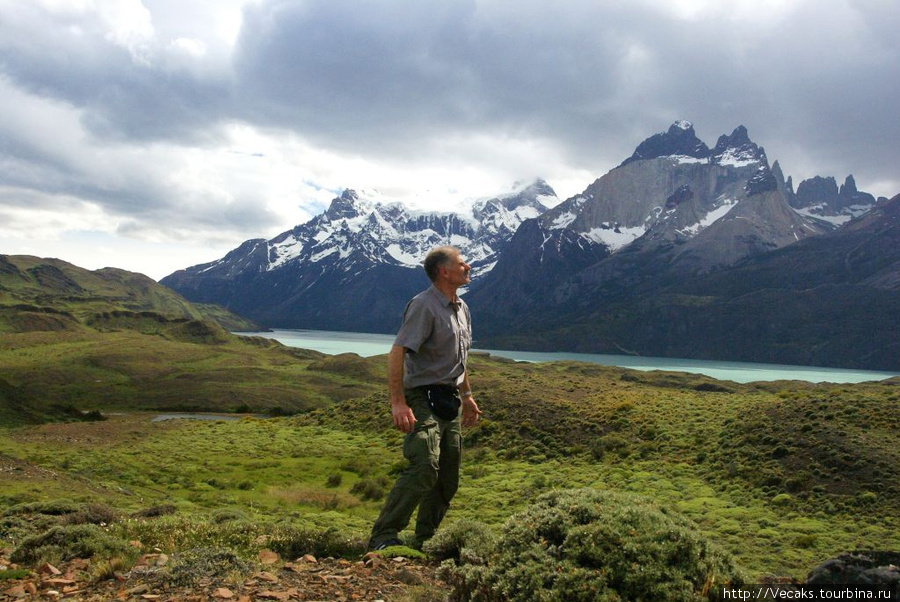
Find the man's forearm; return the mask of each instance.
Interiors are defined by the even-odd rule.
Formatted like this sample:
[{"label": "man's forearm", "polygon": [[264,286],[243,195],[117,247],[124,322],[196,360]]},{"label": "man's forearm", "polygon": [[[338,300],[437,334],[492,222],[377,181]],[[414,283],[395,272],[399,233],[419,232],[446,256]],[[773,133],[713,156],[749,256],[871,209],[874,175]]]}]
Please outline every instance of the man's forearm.
[{"label": "man's forearm", "polygon": [[401,346],[393,345],[389,354],[388,371],[388,387],[392,405],[396,401],[405,401],[404,388],[403,384],[404,368],[405,348]]}]

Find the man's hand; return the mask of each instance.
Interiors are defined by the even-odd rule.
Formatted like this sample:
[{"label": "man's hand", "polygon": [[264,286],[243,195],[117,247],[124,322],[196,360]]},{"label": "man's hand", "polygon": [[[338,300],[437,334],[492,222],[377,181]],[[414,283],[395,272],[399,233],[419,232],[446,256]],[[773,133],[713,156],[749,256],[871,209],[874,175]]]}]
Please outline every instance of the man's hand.
[{"label": "man's hand", "polygon": [[392,416],[395,427],[404,433],[408,433],[413,430],[416,420],[415,415],[404,399],[392,399],[391,404]]},{"label": "man's hand", "polygon": [[462,407],[463,411],[462,420],[462,426],[467,427],[473,426],[477,423],[482,412],[472,396],[468,396],[462,399]]}]

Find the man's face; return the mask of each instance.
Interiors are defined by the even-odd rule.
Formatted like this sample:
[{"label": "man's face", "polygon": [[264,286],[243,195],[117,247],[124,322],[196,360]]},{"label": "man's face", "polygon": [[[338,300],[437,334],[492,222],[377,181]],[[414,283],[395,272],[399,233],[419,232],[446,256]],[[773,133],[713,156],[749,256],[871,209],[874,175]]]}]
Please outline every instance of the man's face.
[{"label": "man's face", "polygon": [[445,266],[440,269],[445,272],[450,283],[458,287],[470,282],[470,273],[471,267],[463,260],[461,256],[457,253]]}]

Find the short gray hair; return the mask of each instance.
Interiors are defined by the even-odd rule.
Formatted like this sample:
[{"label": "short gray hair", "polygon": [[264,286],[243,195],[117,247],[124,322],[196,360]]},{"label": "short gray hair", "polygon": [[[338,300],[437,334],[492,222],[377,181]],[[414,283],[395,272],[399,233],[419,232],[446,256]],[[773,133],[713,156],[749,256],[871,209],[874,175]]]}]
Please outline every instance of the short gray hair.
[{"label": "short gray hair", "polygon": [[455,247],[447,245],[437,247],[431,250],[427,255],[424,261],[424,268],[429,279],[433,282],[437,279],[439,272],[439,268],[447,266],[461,252]]}]

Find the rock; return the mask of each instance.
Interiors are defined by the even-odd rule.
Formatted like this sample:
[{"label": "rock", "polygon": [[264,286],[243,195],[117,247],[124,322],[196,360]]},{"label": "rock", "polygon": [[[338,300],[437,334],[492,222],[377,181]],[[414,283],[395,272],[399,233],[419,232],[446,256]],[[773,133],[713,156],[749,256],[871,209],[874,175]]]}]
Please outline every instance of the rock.
[{"label": "rock", "polygon": [[805,583],[815,585],[838,584],[854,584],[883,585],[890,586],[895,596],[900,594],[900,552],[882,551],[855,551],[828,560],[813,569],[807,577]]},{"label": "rock", "polygon": [[49,563],[44,563],[39,567],[38,572],[42,574],[50,574],[48,575],[58,576],[62,574],[61,571],[54,566]]},{"label": "rock", "polygon": [[213,594],[212,594],[214,598],[223,599],[230,599],[234,597],[233,592],[227,588],[221,587],[214,590]]},{"label": "rock", "polygon": [[270,600],[289,600],[291,594],[287,592],[278,592],[269,590],[265,590],[258,593],[257,596],[258,598]]},{"label": "rock", "polygon": [[263,571],[253,575],[253,578],[263,581],[274,583],[278,582],[278,577],[271,573]]},{"label": "rock", "polygon": [[26,591],[24,585],[17,585],[3,591],[4,594],[10,597],[15,598],[23,598],[29,595]]},{"label": "rock", "polygon": [[261,549],[258,554],[260,563],[264,565],[271,565],[277,563],[280,559],[279,555],[275,552],[267,549]]},{"label": "rock", "polygon": [[28,582],[24,584],[25,590],[25,591],[31,595],[35,595],[38,593],[38,589],[34,582]]},{"label": "rock", "polygon": [[424,579],[418,574],[404,567],[394,573],[394,578],[402,583],[409,585],[420,585],[424,583]]},{"label": "rock", "polygon": [[156,561],[156,566],[159,567],[163,567],[167,565],[169,560],[169,558],[166,554],[160,553],[157,558]]}]

